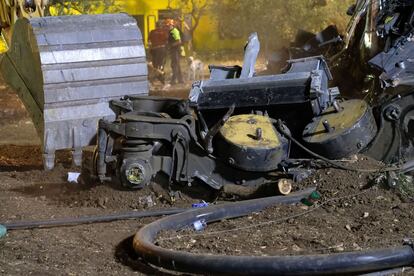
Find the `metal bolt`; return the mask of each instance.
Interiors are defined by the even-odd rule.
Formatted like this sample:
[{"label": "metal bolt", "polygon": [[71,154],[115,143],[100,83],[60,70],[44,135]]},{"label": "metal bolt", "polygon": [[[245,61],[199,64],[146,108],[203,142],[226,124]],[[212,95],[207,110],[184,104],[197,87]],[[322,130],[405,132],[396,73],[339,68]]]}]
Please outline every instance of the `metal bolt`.
[{"label": "metal bolt", "polygon": [[327,120],[326,120],[322,122],[326,132],[329,133],[333,131],[333,128],[332,128]]},{"label": "metal bolt", "polygon": [[396,109],[395,109],[391,111],[391,114],[392,118],[396,119],[400,116],[399,115]]},{"label": "metal bolt", "polygon": [[257,140],[261,140],[262,138],[263,133],[261,132],[263,132],[261,128],[257,128],[256,131],[256,135],[255,139]]},{"label": "metal bolt", "polygon": [[251,118],[247,120],[247,123],[251,124],[255,124],[258,122],[253,118]]},{"label": "metal bolt", "polygon": [[396,67],[403,69],[406,69],[406,66],[404,62],[402,60],[400,63],[399,61],[396,65]]},{"label": "metal bolt", "polygon": [[335,100],[333,103],[333,106],[336,112],[339,113],[341,111],[342,111],[343,108],[339,105],[339,102]]},{"label": "metal bolt", "polygon": [[385,117],[390,120],[393,121],[399,120],[401,116],[401,110],[396,106],[391,106],[387,108],[385,112]]}]

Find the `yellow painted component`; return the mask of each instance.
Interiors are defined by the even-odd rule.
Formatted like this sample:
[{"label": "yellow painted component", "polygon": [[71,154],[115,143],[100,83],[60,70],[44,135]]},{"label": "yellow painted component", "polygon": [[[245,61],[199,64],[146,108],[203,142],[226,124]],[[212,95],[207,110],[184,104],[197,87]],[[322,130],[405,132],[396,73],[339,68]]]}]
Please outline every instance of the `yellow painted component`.
[{"label": "yellow painted component", "polygon": [[[250,114],[239,115],[233,116],[226,122],[220,130],[220,133],[224,139],[233,144],[237,145],[241,147],[269,149],[278,148],[281,144],[281,142],[272,123],[268,117],[258,115]],[[256,132],[259,127],[262,131],[262,139],[256,139]]]},{"label": "yellow painted component", "polygon": [[[0,39],[0,44],[1,44],[5,41],[6,45],[11,45],[12,30],[13,32],[15,22],[20,18],[27,18],[40,17],[44,16],[44,11],[48,4],[48,0],[37,0],[34,2],[36,6],[35,10],[31,9],[25,9],[25,0],[0,0],[0,24],[2,27],[1,35],[4,37]],[[0,45],[0,54],[3,49],[4,51],[4,46]]]},{"label": "yellow painted component", "polygon": [[117,1],[123,4],[123,7],[127,13],[131,15],[138,19],[140,16],[142,21],[138,23],[144,39],[145,46],[149,45],[148,44],[148,40],[149,34],[155,28],[155,24],[159,17],[159,10],[165,10],[163,11],[170,9],[174,10],[179,8],[175,6],[177,1],[161,0],[123,0],[125,1],[119,0]]},{"label": "yellow painted component", "polygon": [[[120,4],[127,13],[136,17],[143,16],[143,26],[139,26],[144,37],[144,42],[147,47],[148,43],[148,36],[151,30],[155,29],[155,23],[159,18],[159,12],[169,10],[177,10],[181,11],[182,17],[187,16],[191,16],[191,1],[186,5],[181,4],[184,1],[158,0],[117,0],[116,2]],[[219,25],[214,13],[214,10],[208,9],[200,19],[199,25],[194,34],[193,43],[197,51],[203,52],[224,49],[242,49],[245,43],[245,38],[237,39],[228,39],[220,37],[219,32]]]},{"label": "yellow painted component", "polygon": [[[108,12],[126,12],[136,18],[140,18],[140,28],[143,35],[145,45],[147,46],[149,33],[155,28],[155,24],[159,17],[160,11],[177,10],[181,12],[182,18],[187,17],[191,17],[191,1],[187,4],[183,6],[182,1],[160,0],[115,0],[114,7],[104,8],[104,5],[96,5],[96,8],[89,8],[87,13],[94,14],[98,14]],[[214,51],[224,49],[242,49],[245,43],[245,38],[235,39],[229,39],[220,37],[219,26],[218,21],[215,17],[213,10],[207,9],[205,13],[201,18],[198,26],[194,34],[193,43],[197,51],[203,52]],[[7,17],[7,21],[12,21],[11,26],[17,18],[15,10],[6,9],[7,0],[0,0],[0,14],[3,21]],[[51,15],[77,15],[83,13],[73,8],[63,8],[59,5],[55,6],[52,5],[48,8]],[[43,16],[36,11],[34,13],[28,14],[24,12],[22,16],[27,18]],[[24,0],[15,0],[21,6]],[[66,5],[70,7],[70,1],[65,2]],[[100,1],[89,1],[89,4],[95,2]],[[8,37],[4,38],[9,42]]]},{"label": "yellow painted component", "polygon": [[5,40],[1,34],[0,35],[0,54],[2,54],[6,52],[7,52],[8,48],[7,44]]},{"label": "yellow painted component", "polygon": [[392,21],[394,17],[395,16],[387,16],[384,22],[386,24]]},{"label": "yellow painted component", "polygon": [[[317,118],[318,121],[314,129],[309,131],[311,135],[309,142],[315,143],[328,140],[341,134],[353,127],[354,127],[357,122],[359,122],[364,115],[368,110],[368,105],[364,100],[349,100],[339,104],[343,110],[337,113],[333,107],[328,108],[322,115]],[[328,121],[329,125],[333,128],[333,132],[327,132],[323,124],[324,121]]]},{"label": "yellow painted component", "polygon": [[[79,11],[74,9],[66,8],[61,9],[55,6],[51,6],[50,8],[49,6],[49,11],[52,16],[67,15],[80,15],[83,14]],[[89,14],[102,13],[98,11],[96,12],[91,13]]]}]

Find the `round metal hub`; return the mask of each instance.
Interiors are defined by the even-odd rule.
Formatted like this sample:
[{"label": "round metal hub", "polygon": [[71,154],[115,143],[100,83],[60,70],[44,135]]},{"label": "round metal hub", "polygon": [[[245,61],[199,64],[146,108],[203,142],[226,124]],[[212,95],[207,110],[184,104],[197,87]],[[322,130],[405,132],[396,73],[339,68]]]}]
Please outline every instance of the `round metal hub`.
[{"label": "round metal hub", "polygon": [[131,183],[137,185],[141,185],[144,180],[144,172],[142,166],[134,166],[129,168],[125,171],[126,179]]},{"label": "round metal hub", "polygon": [[151,180],[153,172],[151,167],[146,160],[138,159],[125,159],[120,169],[121,179],[123,186],[133,189],[139,189],[145,187]]},{"label": "round metal hub", "polygon": [[319,116],[314,118],[312,122],[307,125],[303,133],[303,139],[308,145],[312,149],[319,154],[331,159],[337,159],[345,157],[350,154],[357,153],[366,147],[373,139],[377,132],[377,126],[371,110],[366,102],[361,100],[349,100],[339,104],[340,108],[337,110],[333,107],[328,108]]},{"label": "round metal hub", "polygon": [[276,169],[281,161],[287,156],[288,142],[280,136],[273,125],[269,117],[251,114],[243,114],[231,117],[223,126],[220,130],[215,149],[217,154],[229,164],[240,169],[251,171],[268,171]]}]

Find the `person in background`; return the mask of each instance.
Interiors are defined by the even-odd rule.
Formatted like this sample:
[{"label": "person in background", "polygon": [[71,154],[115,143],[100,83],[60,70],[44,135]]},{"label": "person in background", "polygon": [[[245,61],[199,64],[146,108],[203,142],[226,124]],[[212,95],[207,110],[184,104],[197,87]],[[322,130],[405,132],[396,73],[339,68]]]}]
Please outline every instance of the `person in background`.
[{"label": "person in background", "polygon": [[183,79],[180,65],[181,49],[182,44],[180,31],[178,29],[175,25],[175,23],[173,19],[169,19],[165,22],[169,30],[168,43],[169,53],[171,60],[172,75],[171,84],[172,85],[176,84],[176,82],[181,83],[183,83]]},{"label": "person in background", "polygon": [[164,68],[166,60],[167,51],[168,37],[168,31],[162,21],[157,21],[155,29],[150,32],[148,39],[149,46],[151,58],[152,60],[152,64],[154,68],[160,74],[157,74],[158,79],[164,84]]},{"label": "person in background", "polygon": [[190,54],[191,57],[193,50],[192,39],[192,35],[190,26],[184,21],[183,22],[183,29],[182,33],[183,37],[182,36],[182,41],[186,49],[186,52]]}]

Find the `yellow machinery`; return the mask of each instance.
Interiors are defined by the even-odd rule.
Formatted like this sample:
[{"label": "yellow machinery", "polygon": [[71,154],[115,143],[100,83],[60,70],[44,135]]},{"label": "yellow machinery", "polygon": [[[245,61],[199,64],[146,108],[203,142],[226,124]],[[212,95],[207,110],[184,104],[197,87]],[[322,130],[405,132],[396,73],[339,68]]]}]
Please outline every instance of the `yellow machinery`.
[{"label": "yellow machinery", "polygon": [[44,11],[48,3],[48,0],[0,0],[0,25],[2,29],[2,33],[7,43],[10,43],[11,37],[12,28],[16,21],[20,18],[25,18],[40,17],[44,15]]}]

